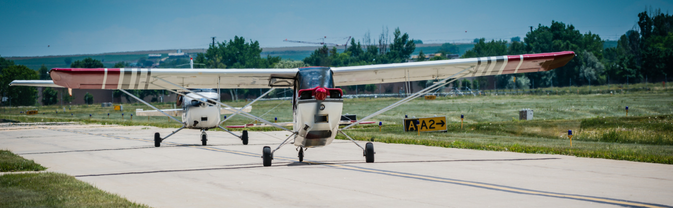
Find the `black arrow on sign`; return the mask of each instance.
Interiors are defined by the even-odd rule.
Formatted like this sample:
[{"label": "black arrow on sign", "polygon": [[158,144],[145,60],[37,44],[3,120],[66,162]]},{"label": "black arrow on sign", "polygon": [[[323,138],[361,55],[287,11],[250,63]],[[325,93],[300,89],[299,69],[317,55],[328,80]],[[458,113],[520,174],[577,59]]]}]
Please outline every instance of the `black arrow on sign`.
[{"label": "black arrow on sign", "polygon": [[442,127],[444,127],[445,123],[442,119],[439,123],[436,124],[438,124]]}]

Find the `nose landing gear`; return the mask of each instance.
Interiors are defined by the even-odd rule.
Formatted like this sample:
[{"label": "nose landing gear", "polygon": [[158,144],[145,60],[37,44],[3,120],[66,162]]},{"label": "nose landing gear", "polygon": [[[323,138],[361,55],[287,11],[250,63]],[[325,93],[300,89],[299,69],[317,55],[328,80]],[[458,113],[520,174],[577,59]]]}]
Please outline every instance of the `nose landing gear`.
[{"label": "nose landing gear", "polygon": [[299,162],[303,162],[304,154],[304,149],[301,147],[299,147],[298,158],[299,158]]},{"label": "nose landing gear", "polygon": [[205,131],[206,130],[201,130],[201,138],[202,146],[206,146],[207,144],[207,135]]}]

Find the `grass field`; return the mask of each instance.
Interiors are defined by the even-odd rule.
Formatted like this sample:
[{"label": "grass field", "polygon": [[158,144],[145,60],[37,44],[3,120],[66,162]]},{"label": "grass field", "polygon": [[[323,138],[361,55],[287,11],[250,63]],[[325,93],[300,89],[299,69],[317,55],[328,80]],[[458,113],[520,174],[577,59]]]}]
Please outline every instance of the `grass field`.
[{"label": "grass field", "polygon": [[148,206],[131,202],[119,196],[98,189],[84,182],[78,180],[71,176],[57,173],[31,173],[29,174],[7,174],[0,176],[0,207],[148,207]]},{"label": "grass field", "polygon": [[31,160],[27,160],[7,150],[0,150],[0,172],[4,172],[27,171],[41,171],[47,169]]},{"label": "grass field", "polygon": [[[145,205],[134,203],[116,195],[105,192],[75,178],[64,174],[54,173],[13,173],[0,175],[0,207],[148,207]],[[0,150],[0,172],[31,171],[41,171],[47,169],[31,160],[26,159],[6,150]]]},{"label": "grass field", "polygon": [[[673,114],[673,91],[653,84],[634,84],[620,89],[618,85],[592,86],[590,94],[588,87],[581,87],[540,89],[535,94],[493,94],[478,96],[439,97],[435,100],[417,99],[371,119],[384,122],[383,132],[379,133],[377,126],[363,126],[347,131],[358,140],[370,140],[373,136],[377,141],[386,142],[504,151],[557,154],[673,164],[673,129],[671,118]],[[125,112],[118,112],[95,105],[66,106],[66,113],[62,112],[63,107],[55,106],[39,107],[39,115],[27,115],[18,113],[37,107],[3,108],[0,118],[28,122],[75,121],[89,123],[133,125],[149,125],[161,127],[179,127],[179,124],[164,117],[130,117],[136,108],[149,108],[141,104],[124,104]],[[444,133],[424,133],[419,136],[414,132],[404,132],[401,126],[404,116],[413,117],[447,116],[449,131]],[[358,98],[344,100],[343,114],[355,114],[361,118],[397,101],[399,98]],[[252,113],[270,121],[277,117],[279,122],[292,122],[291,101],[259,101],[253,105]],[[524,108],[534,109],[534,121],[518,121],[518,111]],[[254,121],[237,115],[224,125],[250,123]],[[575,131],[572,149],[567,136],[567,130]],[[460,130],[460,115],[465,115],[465,128]],[[172,103],[158,104],[159,108],[173,108]],[[246,102],[227,102],[233,106],[243,106]],[[628,118],[624,109],[629,106]],[[274,130],[272,128],[250,130]],[[544,92],[557,92],[548,94]]]}]

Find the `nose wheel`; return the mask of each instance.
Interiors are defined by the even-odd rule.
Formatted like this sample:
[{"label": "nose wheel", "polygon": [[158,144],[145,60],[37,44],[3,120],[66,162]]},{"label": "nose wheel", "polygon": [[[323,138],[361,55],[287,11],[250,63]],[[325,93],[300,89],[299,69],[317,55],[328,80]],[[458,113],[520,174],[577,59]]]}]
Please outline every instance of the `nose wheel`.
[{"label": "nose wheel", "polygon": [[206,146],[207,144],[207,133],[206,135],[205,131],[202,130],[201,136],[202,146]]},{"label": "nose wheel", "polygon": [[299,147],[298,157],[299,161],[299,162],[303,162],[304,154],[304,149],[301,147]]}]

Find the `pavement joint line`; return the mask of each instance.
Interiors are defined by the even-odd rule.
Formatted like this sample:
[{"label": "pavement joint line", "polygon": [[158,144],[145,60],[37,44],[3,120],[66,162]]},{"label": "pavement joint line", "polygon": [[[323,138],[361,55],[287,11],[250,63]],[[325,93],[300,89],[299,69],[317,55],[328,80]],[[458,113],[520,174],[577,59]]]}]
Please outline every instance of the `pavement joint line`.
[{"label": "pavement joint line", "polygon": [[[668,207],[673,208],[673,206],[664,205],[615,199],[589,196],[566,194],[540,191],[507,186],[454,179],[400,172],[370,168],[366,168],[349,165],[344,165],[307,161],[306,163],[319,165],[323,165],[340,169],[384,175],[415,179],[429,181],[468,186],[512,193],[533,195],[568,199],[623,206],[632,207]],[[240,155],[249,156],[260,157],[259,154],[241,151],[230,150],[213,147],[203,146],[189,146],[194,148]],[[112,137],[102,134],[94,134],[92,135],[114,138],[136,140],[140,141],[153,142],[146,139],[142,139],[125,137],[120,138],[116,137]],[[45,127],[41,128],[74,133],[89,133],[70,130],[62,130]],[[274,159],[278,159],[286,161],[297,161],[288,157],[274,157]],[[185,145],[181,143],[169,142],[165,142],[170,144]]]}]

